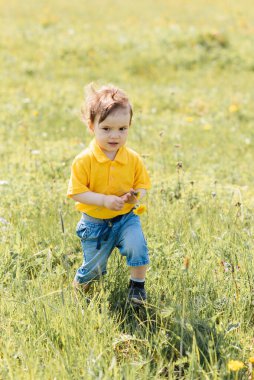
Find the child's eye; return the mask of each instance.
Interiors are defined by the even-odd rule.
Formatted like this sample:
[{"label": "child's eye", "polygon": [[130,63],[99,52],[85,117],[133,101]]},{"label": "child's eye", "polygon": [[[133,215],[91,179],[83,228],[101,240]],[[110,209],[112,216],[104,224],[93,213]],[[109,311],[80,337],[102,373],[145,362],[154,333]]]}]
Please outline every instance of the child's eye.
[{"label": "child's eye", "polygon": [[127,129],[126,127],[122,127],[121,126],[120,131],[123,131]]},{"label": "child's eye", "polygon": [[108,131],[109,131],[109,128],[105,127],[104,126],[103,130]]}]

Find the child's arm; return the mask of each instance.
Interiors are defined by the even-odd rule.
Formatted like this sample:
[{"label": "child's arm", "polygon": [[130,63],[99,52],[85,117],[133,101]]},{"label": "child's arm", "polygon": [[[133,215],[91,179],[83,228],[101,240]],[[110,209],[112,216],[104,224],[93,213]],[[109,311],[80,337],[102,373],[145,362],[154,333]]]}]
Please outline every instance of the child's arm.
[{"label": "child's arm", "polygon": [[83,193],[72,195],[71,198],[78,202],[90,205],[95,205],[102,206],[111,210],[118,211],[122,209],[124,205],[124,200],[120,197],[113,195],[106,195],[89,191]]}]

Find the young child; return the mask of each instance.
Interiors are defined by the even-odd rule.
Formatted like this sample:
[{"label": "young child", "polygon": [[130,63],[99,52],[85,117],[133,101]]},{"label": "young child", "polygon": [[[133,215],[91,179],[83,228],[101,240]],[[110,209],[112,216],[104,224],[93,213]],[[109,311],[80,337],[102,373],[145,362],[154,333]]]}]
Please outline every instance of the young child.
[{"label": "young child", "polygon": [[76,227],[76,232],[81,241],[83,253],[83,263],[76,273],[73,285],[77,289],[87,290],[93,280],[97,280],[106,273],[107,261],[113,249],[117,247],[122,255],[126,257],[127,264],[130,270],[130,280],[128,292],[128,299],[135,303],[143,303],[146,299],[145,278],[149,257],[147,245],[142,230],[139,216],[133,213],[136,203],[146,194],[146,190],[150,188],[150,180],[148,174],[140,157],[135,151],[125,146],[132,118],[132,107],[126,94],[121,90],[111,85],[102,87],[96,91],[91,84],[87,87],[88,93],[84,107],[82,111],[83,119],[87,124],[88,129],[94,136],[88,147],[76,156],[72,164],[67,196],[76,201],[76,208],[83,213]]}]

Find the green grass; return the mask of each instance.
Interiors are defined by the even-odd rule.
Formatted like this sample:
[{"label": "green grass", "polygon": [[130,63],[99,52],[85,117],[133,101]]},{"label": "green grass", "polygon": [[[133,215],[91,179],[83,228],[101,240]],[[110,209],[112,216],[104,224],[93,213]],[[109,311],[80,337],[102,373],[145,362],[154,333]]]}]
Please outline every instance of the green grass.
[{"label": "green grass", "polygon": [[[254,157],[253,142],[254,50],[253,6],[250,0],[238,2],[214,1],[180,2],[158,1],[68,1],[53,0],[48,7],[40,0],[22,3],[13,0],[1,3],[1,43],[0,182],[1,199],[0,210],[1,261],[0,266],[0,379],[226,379],[245,379],[249,376],[248,358],[254,355],[253,333],[254,281],[253,242],[254,201],[252,164]],[[129,273],[124,260],[115,250],[109,261],[107,277],[89,293],[90,302],[81,296],[76,303],[71,287],[73,276],[82,259],[80,243],[74,232],[79,216],[72,201],[66,198],[71,161],[91,139],[79,118],[84,86],[91,81],[101,84],[113,83],[127,91],[135,108],[128,144],[142,154],[151,177],[153,186],[146,200],[148,211],[141,219],[150,250],[151,264],[147,277],[149,304],[145,309],[133,310],[125,304]],[[227,362],[231,359],[243,360],[247,365],[238,373],[228,373]],[[189,268],[184,267],[185,258],[189,258]]]}]

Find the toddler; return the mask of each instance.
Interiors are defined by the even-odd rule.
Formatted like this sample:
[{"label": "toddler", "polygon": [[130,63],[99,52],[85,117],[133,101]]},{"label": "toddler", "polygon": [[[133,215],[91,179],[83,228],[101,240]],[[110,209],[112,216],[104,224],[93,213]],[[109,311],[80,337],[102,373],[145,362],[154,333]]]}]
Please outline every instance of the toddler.
[{"label": "toddler", "polygon": [[146,270],[149,263],[149,255],[146,241],[143,234],[139,216],[133,213],[136,202],[146,194],[146,190],[150,188],[150,180],[145,167],[139,155],[133,150],[125,146],[132,118],[132,107],[127,96],[122,90],[111,85],[102,87],[97,90],[91,84],[87,87],[88,91],[85,104],[82,110],[83,121],[86,121],[88,129],[94,137],[87,148],[76,156],[72,164],[67,196],[76,201],[76,207],[82,214],[81,218],[76,227],[76,232],[81,241],[83,253],[83,262],[76,272],[73,285],[77,288],[87,291],[92,281],[97,280],[106,273],[107,261],[115,246],[119,249],[121,255],[125,256],[130,272],[130,281],[128,291],[128,300],[134,303],[141,304],[146,300],[145,281]]}]

